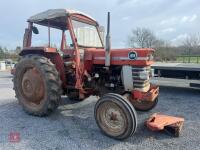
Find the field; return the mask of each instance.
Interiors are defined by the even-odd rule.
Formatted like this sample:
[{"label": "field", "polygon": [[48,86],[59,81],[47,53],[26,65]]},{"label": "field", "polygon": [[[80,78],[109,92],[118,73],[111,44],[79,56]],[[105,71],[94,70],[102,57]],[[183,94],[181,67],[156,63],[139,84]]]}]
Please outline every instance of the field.
[{"label": "field", "polygon": [[179,56],[176,58],[176,62],[187,63],[200,63],[200,56]]}]

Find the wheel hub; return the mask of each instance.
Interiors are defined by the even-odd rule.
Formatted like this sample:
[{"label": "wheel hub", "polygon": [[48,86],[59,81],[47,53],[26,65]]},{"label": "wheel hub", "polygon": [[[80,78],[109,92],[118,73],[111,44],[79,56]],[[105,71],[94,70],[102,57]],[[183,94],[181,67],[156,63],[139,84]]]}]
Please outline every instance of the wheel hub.
[{"label": "wheel hub", "polygon": [[31,93],[33,89],[31,81],[27,79],[28,80],[24,80],[23,84],[23,88],[25,93]]},{"label": "wheel hub", "polygon": [[110,120],[115,121],[117,121],[118,120],[117,115],[118,114],[116,114],[112,112],[111,112],[110,116]]},{"label": "wheel hub", "polygon": [[35,68],[30,68],[32,69],[28,69],[24,74],[22,80],[22,88],[23,94],[27,100],[36,104],[39,104],[43,98],[44,96],[44,83],[42,79],[42,77],[39,71]]},{"label": "wheel hub", "polygon": [[100,109],[101,113],[100,111],[100,118],[102,122],[103,128],[109,132],[112,132],[114,134],[119,134],[123,132],[126,128],[126,118],[124,114],[123,113],[123,112],[116,104],[112,103],[105,103],[105,105],[104,103]]}]

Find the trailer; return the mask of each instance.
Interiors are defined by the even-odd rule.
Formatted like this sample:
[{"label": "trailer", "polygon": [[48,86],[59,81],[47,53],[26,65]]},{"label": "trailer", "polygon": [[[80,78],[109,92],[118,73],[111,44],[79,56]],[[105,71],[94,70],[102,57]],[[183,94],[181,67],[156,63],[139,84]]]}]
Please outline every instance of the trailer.
[{"label": "trailer", "polygon": [[182,82],[183,80],[187,80],[186,84],[187,83],[188,83],[190,87],[197,88],[199,88],[200,90],[200,64],[186,63],[168,63],[158,62],[154,64],[153,63],[152,67],[154,70],[155,76],[158,77],[162,77],[162,80],[165,80],[166,78],[177,79],[179,79],[175,81],[179,81]]}]

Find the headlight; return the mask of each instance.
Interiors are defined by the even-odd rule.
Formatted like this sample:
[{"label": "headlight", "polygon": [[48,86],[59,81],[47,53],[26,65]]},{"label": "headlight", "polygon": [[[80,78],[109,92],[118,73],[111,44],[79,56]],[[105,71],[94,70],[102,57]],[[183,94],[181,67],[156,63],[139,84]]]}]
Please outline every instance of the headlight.
[{"label": "headlight", "polygon": [[149,72],[147,71],[141,71],[143,72],[139,72],[139,78],[145,80],[149,80]]}]

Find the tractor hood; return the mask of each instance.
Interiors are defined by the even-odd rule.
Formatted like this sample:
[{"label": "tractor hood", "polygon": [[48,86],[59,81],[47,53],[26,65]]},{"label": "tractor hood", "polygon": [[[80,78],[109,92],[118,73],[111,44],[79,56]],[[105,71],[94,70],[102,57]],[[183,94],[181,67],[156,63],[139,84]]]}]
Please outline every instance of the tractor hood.
[{"label": "tractor hood", "polygon": [[[110,53],[111,61],[111,65],[132,65],[145,66],[153,64],[153,54],[155,50],[153,49],[145,48],[139,49],[131,48],[128,48],[124,49],[111,49]],[[93,60],[93,64],[105,64],[105,49],[95,49],[91,48],[93,49],[86,49],[85,52],[85,60]]]}]

